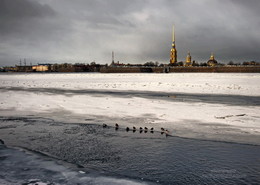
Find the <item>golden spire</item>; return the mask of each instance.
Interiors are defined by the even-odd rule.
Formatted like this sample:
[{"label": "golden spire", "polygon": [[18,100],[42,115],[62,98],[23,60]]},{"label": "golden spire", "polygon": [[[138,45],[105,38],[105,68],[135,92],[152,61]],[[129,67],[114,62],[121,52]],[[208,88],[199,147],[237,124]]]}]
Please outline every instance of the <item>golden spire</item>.
[{"label": "golden spire", "polygon": [[176,45],[175,44],[175,37],[174,26],[173,24],[173,28],[172,39],[172,46]]},{"label": "golden spire", "polygon": [[172,41],[172,46],[170,54],[170,64],[174,64],[177,63],[177,52],[175,44],[175,37],[174,24],[173,26]]},{"label": "golden spire", "polygon": [[215,60],[214,57],[214,55],[212,51],[210,58],[210,60]]}]

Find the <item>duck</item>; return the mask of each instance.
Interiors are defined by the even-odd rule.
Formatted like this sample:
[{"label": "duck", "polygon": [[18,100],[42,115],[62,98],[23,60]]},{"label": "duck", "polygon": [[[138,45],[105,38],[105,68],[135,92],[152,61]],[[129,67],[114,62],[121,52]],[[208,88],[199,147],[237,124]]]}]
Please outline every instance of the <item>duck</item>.
[{"label": "duck", "polygon": [[161,131],[165,131],[165,130],[162,126]]},{"label": "duck", "polygon": [[107,126],[107,124],[103,124],[103,128],[106,128]]},{"label": "duck", "polygon": [[128,132],[130,130],[129,127],[126,127],[126,131]]},{"label": "duck", "polygon": [[138,129],[143,130],[143,128],[141,127]]},{"label": "duck", "polygon": [[154,128],[153,127],[149,130],[154,131]]},{"label": "duck", "polygon": [[134,125],[133,127],[133,132],[137,131],[136,130],[136,127]]},{"label": "duck", "polygon": [[119,126],[116,122],[115,127],[116,131],[119,127]]}]

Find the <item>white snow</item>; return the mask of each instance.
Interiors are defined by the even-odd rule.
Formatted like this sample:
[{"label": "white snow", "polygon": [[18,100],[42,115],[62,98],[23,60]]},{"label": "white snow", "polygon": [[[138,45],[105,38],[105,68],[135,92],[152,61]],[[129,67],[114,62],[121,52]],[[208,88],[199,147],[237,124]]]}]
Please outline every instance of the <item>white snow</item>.
[{"label": "white snow", "polygon": [[237,73],[192,73],[150,74],[138,73],[130,74],[126,73],[122,74],[111,74],[85,73],[57,73],[55,74],[15,74],[1,75],[0,80],[0,87],[15,87],[38,88],[51,88],[74,89],[94,89],[117,90],[137,90],[152,91],[175,92],[203,93],[224,94],[230,94],[243,95],[258,96],[260,91],[259,78],[260,78],[258,73],[245,74]]},{"label": "white snow", "polygon": [[[220,95],[242,95],[256,98],[260,97],[260,74],[246,73],[234,74],[236,73],[194,73],[144,74],[140,73],[134,74],[67,73],[66,73],[44,74],[0,74],[0,89],[1,93],[0,102],[0,115],[27,115],[31,114],[36,115],[42,115],[65,121],[75,121],[83,123],[93,123],[93,119],[99,124],[106,123],[113,126],[117,121],[121,127],[131,126],[142,126],[153,127],[158,130],[160,127],[164,127],[171,131],[172,135],[196,138],[201,138],[254,143],[260,144],[260,112],[259,105],[251,105],[247,106],[218,103],[212,103],[200,101],[190,101],[184,98],[180,101],[176,93],[200,94],[207,96],[211,94]],[[166,92],[171,95],[167,98],[147,98],[147,97],[127,95],[127,92],[133,92],[155,93]],[[120,92],[126,92],[124,96],[78,92],[78,90],[97,90],[103,92],[111,91]],[[65,91],[57,93],[50,90],[59,89]],[[23,89],[17,90],[18,87]]]}]

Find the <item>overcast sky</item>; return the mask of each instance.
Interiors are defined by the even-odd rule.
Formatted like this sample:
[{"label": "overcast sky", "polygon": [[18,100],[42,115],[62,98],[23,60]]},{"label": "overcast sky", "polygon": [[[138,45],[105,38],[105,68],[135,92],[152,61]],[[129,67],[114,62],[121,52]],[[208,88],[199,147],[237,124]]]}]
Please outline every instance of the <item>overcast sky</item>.
[{"label": "overcast sky", "polygon": [[260,0],[0,0],[0,66],[19,64],[20,59],[26,58],[27,63],[60,63],[69,62],[73,63],[80,62],[89,63],[93,61],[111,64],[111,52],[115,51],[115,60],[126,63],[144,63],[148,61],[157,61],[168,64],[171,45],[172,25],[175,24],[176,44],[179,62],[185,60],[187,52],[191,51],[192,59],[202,63],[209,59],[210,53],[214,52],[216,59],[220,62],[253,60],[260,61]]}]

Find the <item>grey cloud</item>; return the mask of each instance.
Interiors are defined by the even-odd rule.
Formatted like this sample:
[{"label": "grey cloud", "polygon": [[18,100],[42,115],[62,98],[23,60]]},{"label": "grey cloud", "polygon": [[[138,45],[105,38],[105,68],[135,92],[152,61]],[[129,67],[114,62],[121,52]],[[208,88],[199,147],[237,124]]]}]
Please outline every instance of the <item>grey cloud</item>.
[{"label": "grey cloud", "polygon": [[0,38],[1,42],[0,47],[5,54],[0,54],[0,62],[4,63],[8,63],[12,64],[20,60],[20,58],[24,58],[32,56],[40,56],[46,55],[45,60],[50,53],[52,46],[57,47],[61,44],[61,40],[67,35],[66,30],[70,30],[69,26],[70,22],[64,19],[57,14],[49,5],[45,4],[40,4],[39,2],[30,0],[0,0],[0,25],[1,23],[0,32]]},{"label": "grey cloud", "polygon": [[55,12],[47,5],[42,5],[35,1],[25,0],[0,0],[0,17],[6,19],[12,19],[17,20],[25,18],[37,17],[50,16],[55,15]]},{"label": "grey cloud", "polygon": [[110,24],[114,25],[125,24],[122,20],[122,16],[131,13],[140,11],[145,5],[147,0],[134,0],[130,1],[118,0],[103,1],[105,0],[75,0],[72,2],[68,0],[57,0],[53,5],[62,13],[70,18],[72,18],[96,25],[101,24]]},{"label": "grey cloud", "polygon": [[55,11],[51,9],[51,7],[47,5],[42,5],[35,1],[25,0],[0,0],[0,25],[1,23],[0,32],[1,33],[0,38],[2,42],[8,42],[5,44],[9,45],[13,43],[15,40],[17,44],[24,41],[28,39],[38,39],[41,35],[45,35],[46,31],[51,25],[49,24],[51,19],[56,16]]},{"label": "grey cloud", "polygon": [[135,0],[131,1],[121,0],[44,0],[0,0],[1,5],[0,12],[1,32],[0,55],[0,61],[3,66],[7,62],[29,57],[33,60],[54,61],[90,62],[94,60],[103,63],[110,63],[112,49],[116,54],[116,60],[127,62],[143,63],[152,60],[157,60],[165,63],[169,61],[169,52],[171,45],[171,38],[172,24],[175,25],[178,59],[184,61],[188,50],[192,53],[193,59],[203,62],[207,60],[211,52],[215,52],[217,60],[226,62],[230,60],[238,61],[249,60],[259,60],[260,37],[258,31],[260,27],[259,13],[260,1],[256,0],[245,1],[241,0],[195,0]]},{"label": "grey cloud", "polygon": [[[55,16],[55,12],[47,5],[42,5],[34,1],[24,0],[0,0],[0,22],[1,26],[0,31],[1,35],[9,35],[13,33],[23,33],[30,32],[31,29],[39,25],[40,18],[47,17],[45,18]],[[33,23],[35,24],[30,24]]]}]

